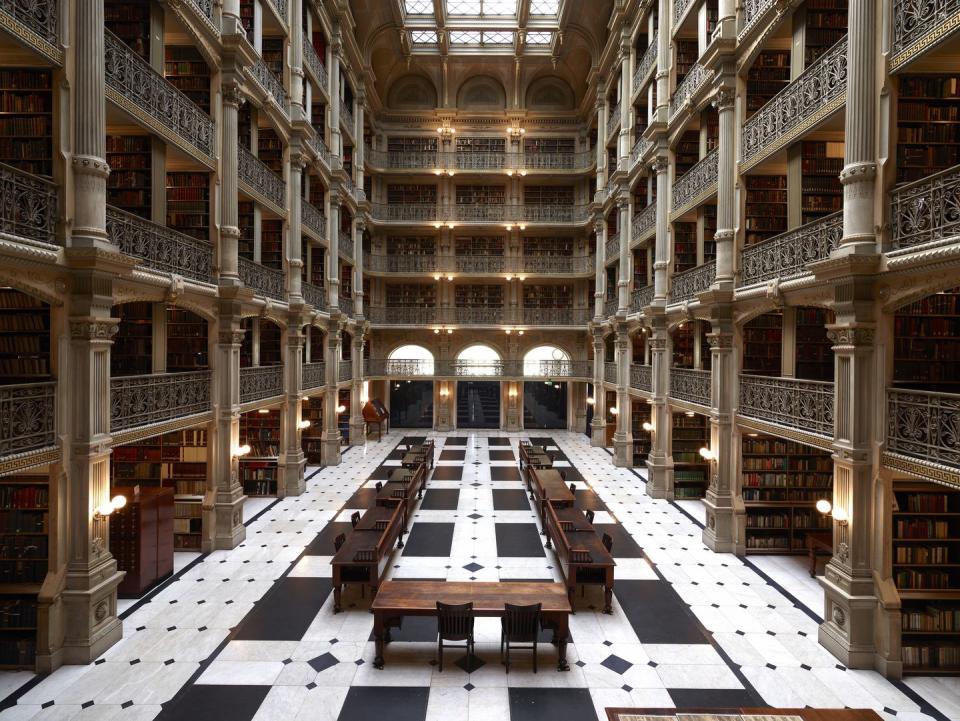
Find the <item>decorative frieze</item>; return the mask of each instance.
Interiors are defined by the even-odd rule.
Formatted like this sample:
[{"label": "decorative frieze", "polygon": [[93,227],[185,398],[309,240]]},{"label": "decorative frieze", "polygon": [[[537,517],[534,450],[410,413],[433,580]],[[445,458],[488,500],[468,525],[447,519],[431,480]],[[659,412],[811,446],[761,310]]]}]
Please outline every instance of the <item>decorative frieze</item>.
[{"label": "decorative frieze", "polygon": [[831,252],[839,246],[843,231],[843,221],[842,212],[838,212],[761,242],[743,248],[740,253],[740,275],[737,286],[747,286],[774,279],[785,280],[808,273],[807,266],[814,262],[828,258]]},{"label": "decorative frieze", "polygon": [[812,434],[832,438],[834,433],[834,383],[791,378],[770,377],[741,374],[738,414],[787,427],[799,429]]},{"label": "decorative frieze", "polygon": [[145,267],[157,271],[179,275],[203,283],[211,283],[213,270],[213,245],[178,232],[168,227],[151,222],[109,205],[106,210],[106,222],[108,237],[124,253],[141,259]]},{"label": "decorative frieze", "polygon": [[149,425],[176,418],[207,412],[211,409],[211,370],[180,373],[156,374],[111,378],[111,412],[110,429],[116,431]]}]

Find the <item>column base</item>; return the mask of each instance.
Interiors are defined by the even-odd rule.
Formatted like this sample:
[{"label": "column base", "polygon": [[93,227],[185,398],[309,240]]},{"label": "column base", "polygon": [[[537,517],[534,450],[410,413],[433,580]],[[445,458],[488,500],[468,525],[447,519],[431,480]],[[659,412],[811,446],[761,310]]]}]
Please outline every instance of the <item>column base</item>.
[{"label": "column base", "polygon": [[728,494],[719,496],[708,489],[703,502],[706,508],[706,523],[702,533],[702,539],[704,544],[713,551],[719,553],[734,553],[738,555],[745,555],[745,539],[740,537],[741,524],[737,522],[737,512],[733,505],[733,497]]},{"label": "column base", "polygon": [[824,623],[819,626],[818,641],[848,668],[867,669],[875,668],[879,660],[875,643],[875,624],[878,599],[873,593],[858,594],[849,592],[844,586],[868,585],[872,588],[872,582],[849,583],[849,579],[844,578],[830,562],[824,576],[818,579],[825,593]]},{"label": "column base", "polygon": [[323,439],[321,442],[321,455],[322,465],[326,466],[339,465],[341,462],[341,441],[338,433],[337,438],[329,439]]},{"label": "column base", "polygon": [[302,494],[305,490],[305,477],[304,471],[306,464],[306,459],[302,452],[297,453],[288,453],[286,459],[282,465],[282,481],[279,489],[281,497],[288,496],[297,496]]},{"label": "column base", "polygon": [[508,432],[519,432],[523,430],[522,425],[520,422],[519,415],[516,411],[508,411],[504,430]]},{"label": "column base", "polygon": [[632,439],[628,436],[625,437],[620,434],[615,434],[614,439],[614,449],[613,464],[617,467],[633,467],[633,444]]},{"label": "column base", "polygon": [[448,418],[443,418],[438,420],[436,427],[437,432],[450,432],[454,430],[453,427]]},{"label": "column base", "polygon": [[243,505],[246,498],[241,487],[238,483],[228,492],[218,493],[213,509],[214,519],[214,534],[212,545],[212,550],[230,550],[236,547],[246,539],[246,528],[243,524]]},{"label": "column base", "polygon": [[593,424],[591,427],[591,446],[596,447],[606,447],[606,426],[602,424]]},{"label": "column base", "polygon": [[361,416],[358,418],[353,418],[350,420],[349,431],[349,441],[351,445],[364,446],[366,442],[366,425]]},{"label": "column base", "polygon": [[126,573],[117,570],[116,560],[110,554],[105,554],[105,559],[86,571],[67,572],[66,587],[62,594],[64,633],[63,645],[57,654],[37,659],[40,667],[57,662],[64,664],[90,664],[123,637],[123,624],[117,616],[117,588]]},{"label": "column base", "polygon": [[647,463],[648,471],[648,480],[646,486],[647,495],[654,498],[674,500],[674,470],[672,462],[665,458],[659,458],[648,457]]}]

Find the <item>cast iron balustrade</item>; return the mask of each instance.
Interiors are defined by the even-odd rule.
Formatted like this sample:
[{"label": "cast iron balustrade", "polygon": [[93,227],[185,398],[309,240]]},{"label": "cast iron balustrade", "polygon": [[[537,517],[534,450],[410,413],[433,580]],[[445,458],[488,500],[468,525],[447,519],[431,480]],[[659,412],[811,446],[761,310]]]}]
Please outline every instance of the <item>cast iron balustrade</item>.
[{"label": "cast iron balustrade", "polygon": [[596,160],[596,153],[592,151],[583,151],[579,152],[533,152],[525,154],[509,153],[507,157],[507,166],[519,170],[586,170],[592,168]]},{"label": "cast iron balustrade", "polygon": [[305,302],[313,307],[317,310],[326,310],[327,301],[326,303],[327,296],[326,289],[304,281],[301,284],[301,292]]},{"label": "cast iron balustrade", "polygon": [[746,286],[774,279],[787,280],[807,273],[807,264],[827,258],[832,250],[838,248],[842,235],[842,212],[837,212],[756,244],[747,246],[740,251],[740,275],[737,286]]},{"label": "cast iron balustrade", "polygon": [[711,372],[706,370],[675,368],[670,368],[670,386],[669,397],[705,406],[710,406],[711,390]]},{"label": "cast iron balustrade", "polygon": [[672,185],[672,204],[674,211],[678,213],[706,194],[716,191],[718,176],[718,150],[715,149],[699,161],[687,172]]},{"label": "cast iron balustrade", "polygon": [[387,222],[433,222],[440,217],[438,206],[432,203],[418,204],[412,203],[408,204],[372,204],[371,213],[376,220]]},{"label": "cast iron balustrade", "polygon": [[673,7],[673,27],[675,28],[679,25],[687,10],[693,2],[693,0],[674,0]]},{"label": "cast iron balustrade", "polygon": [[508,168],[507,153],[500,151],[479,151],[477,152],[457,152],[453,154],[453,168],[460,170],[496,170]]},{"label": "cast iron balustrade", "polygon": [[313,45],[307,38],[306,33],[303,36],[303,55],[306,67],[313,74],[314,78],[320,87],[324,89],[328,88],[328,76],[322,61]]},{"label": "cast iron balustrade", "polygon": [[711,74],[704,66],[699,63],[695,63],[684,77],[677,87],[670,101],[670,109],[669,116],[671,120],[682,108],[686,102],[692,99],[695,95],[707,82]]},{"label": "cast iron balustrade", "polygon": [[58,14],[59,0],[0,0],[0,12],[8,16],[37,35],[45,41],[58,48],[62,45],[58,35]]},{"label": "cast iron balustrade", "polygon": [[452,207],[454,220],[461,222],[502,222],[510,219],[510,211],[514,208],[503,204],[459,203]]},{"label": "cast iron balustrade", "polygon": [[612,135],[614,131],[620,124],[621,106],[620,102],[609,107],[606,128],[607,139],[609,139]]},{"label": "cast iron balustrade", "polygon": [[645,80],[656,63],[657,55],[658,33],[656,30],[650,37],[648,46],[637,65],[633,78],[633,82],[632,86],[633,92],[637,92]]},{"label": "cast iron balustrade", "polygon": [[458,255],[453,258],[453,264],[455,272],[462,273],[478,273],[482,274],[501,273],[506,272],[507,268],[508,259],[503,256]]},{"label": "cast iron balustrade", "polygon": [[650,233],[655,231],[656,223],[656,202],[650,204],[638,213],[633,216],[632,229],[632,242],[640,242],[645,239]]},{"label": "cast iron balustrade", "polygon": [[212,283],[213,258],[214,250],[212,244],[144,219],[111,206],[106,207],[106,222],[107,234],[123,253],[142,259],[144,266],[152,270],[179,275],[189,279],[205,283]]},{"label": "cast iron balustrade", "polygon": [[369,364],[369,375],[376,377],[412,377],[437,375],[435,361],[430,359],[370,359]]},{"label": "cast iron balustrade", "polygon": [[352,380],[353,376],[352,367],[352,360],[340,360],[338,363],[338,382],[343,382]]},{"label": "cast iron balustrade", "polygon": [[525,204],[518,206],[507,206],[509,214],[508,220],[527,222],[554,223],[570,223],[585,222],[589,217],[589,206],[582,205]]},{"label": "cast iron balustrade", "polygon": [[213,120],[188,97],[161,75],[110,31],[104,29],[105,55],[105,78],[107,89],[116,93],[120,97],[116,100],[125,110],[151,126],[160,125],[167,131],[174,134],[209,158],[216,156],[215,144],[216,138]]},{"label": "cast iron balustrade", "polygon": [[709,289],[716,277],[716,266],[715,262],[709,262],[671,277],[671,288],[669,302],[673,304],[693,299],[700,293]]},{"label": "cast iron balustrade", "polygon": [[245,148],[239,145],[238,152],[238,178],[251,191],[263,197],[281,209],[286,208],[286,191],[285,182],[273,172],[271,168]]},{"label": "cast iron balustrade", "polygon": [[618,364],[615,362],[604,362],[604,382],[612,384],[616,384],[618,379]]},{"label": "cast iron balustrade", "polygon": [[893,388],[888,388],[887,393],[887,426],[886,451],[955,469],[960,468],[960,395]]},{"label": "cast iron balustrade", "polygon": [[351,297],[338,296],[338,306],[341,313],[349,317],[354,315],[354,299]]},{"label": "cast iron balustrade", "polygon": [[181,373],[151,374],[111,378],[111,432],[155,424],[164,421],[207,412],[211,410],[211,390],[212,370],[204,370]]},{"label": "cast iron balustrade", "polygon": [[30,174],[8,165],[0,163],[0,232],[21,238],[52,244],[59,244],[56,235],[56,227],[59,199],[57,186],[49,180]]},{"label": "cast iron balustrade", "polygon": [[831,104],[845,96],[847,77],[847,38],[844,37],[744,123],[742,135],[742,162],[746,163],[768,149],[778,147],[794,138],[802,129],[813,126],[829,114]]},{"label": "cast iron balustrade", "polygon": [[467,325],[482,325],[499,324],[510,322],[512,317],[508,315],[508,311],[501,307],[458,307],[451,309],[453,312],[453,322],[458,324]]},{"label": "cast iron balustrade", "polygon": [[322,212],[306,200],[301,199],[301,223],[318,237],[322,239],[326,234],[326,219]]},{"label": "cast iron balustrade", "polygon": [[630,384],[632,388],[647,392],[652,392],[652,366],[640,364],[631,364],[630,369]]},{"label": "cast iron balustrade", "polygon": [[412,151],[386,151],[374,149],[367,145],[364,152],[365,162],[374,167],[386,170],[393,169],[445,169],[447,160],[446,156],[450,154],[434,150]]},{"label": "cast iron balustrade", "polygon": [[605,247],[605,260],[607,264],[619,259],[620,251],[620,233],[616,232],[608,238]]},{"label": "cast iron balustrade", "polygon": [[525,325],[532,326],[584,326],[589,323],[591,319],[589,310],[583,309],[560,308],[523,308],[521,319],[515,322]]},{"label": "cast iron balustrade", "polygon": [[303,390],[310,390],[324,386],[326,384],[325,369],[325,363],[321,361],[317,362],[304,363],[302,367]]},{"label": "cast iron balustrade", "polygon": [[960,10],[960,0],[894,0],[892,9],[893,25],[893,51],[898,53],[923,40],[928,44],[932,44],[949,30],[957,27]]},{"label": "cast iron balustrade", "polygon": [[353,112],[346,101],[340,100],[340,111],[342,124],[344,124],[352,136],[354,132],[355,124]]},{"label": "cast iron balustrade", "polygon": [[238,260],[239,276],[244,285],[254,290],[257,294],[279,300],[286,301],[285,277],[282,271],[266,267],[241,256]]},{"label": "cast iron balustrade", "polygon": [[604,304],[604,313],[606,317],[608,317],[616,315],[619,305],[618,299],[615,297],[606,300]]},{"label": "cast iron balustrade", "polygon": [[213,0],[189,0],[190,4],[196,7],[200,14],[204,16],[212,22],[214,18],[214,9]]},{"label": "cast iron balustrade", "polygon": [[548,379],[579,378],[592,379],[593,369],[593,361],[577,361],[562,359],[558,360],[523,361],[522,369],[523,377],[544,377]]},{"label": "cast iron balustrade", "polygon": [[318,135],[316,141],[319,148],[319,155],[321,160],[325,163],[328,168],[333,169],[333,157],[324,139]]},{"label": "cast iron balustrade", "polygon": [[240,368],[240,403],[246,403],[266,399],[282,395],[283,366],[276,365],[274,366],[264,366],[244,367]]},{"label": "cast iron balustrade", "polygon": [[421,273],[447,270],[443,266],[449,265],[449,261],[441,263],[441,258],[433,254],[424,255],[400,254],[389,255],[373,254],[364,254],[364,270],[368,272],[389,273]]},{"label": "cast iron balustrade", "polygon": [[418,326],[440,322],[438,309],[434,307],[379,307],[375,306],[367,309],[371,323],[375,324],[392,325],[409,325]]},{"label": "cast iron balustrade", "polygon": [[743,37],[764,14],[776,4],[776,0],[741,0],[741,10],[738,37]]},{"label": "cast iron balustrade", "polygon": [[655,290],[654,285],[650,285],[634,290],[631,296],[631,312],[639,312],[651,304],[654,298]]},{"label": "cast iron balustrade", "polygon": [[515,265],[517,272],[536,274],[579,274],[592,273],[595,268],[595,257],[590,255],[576,256],[569,256],[534,254],[526,254],[518,259],[510,259],[519,263],[512,262],[507,269]]},{"label": "cast iron balustrade", "polygon": [[338,232],[338,249],[340,254],[352,260],[354,256],[354,244],[351,231],[349,230],[345,230],[341,228]]},{"label": "cast iron balustrade", "polygon": [[284,24],[288,24],[288,0],[268,0],[273,6],[277,14]]},{"label": "cast iron balustrade", "polygon": [[0,459],[15,455],[56,446],[56,381],[38,383],[22,384],[0,386]]},{"label": "cast iron balustrade", "polygon": [[925,178],[898,186],[890,193],[891,229],[891,240],[894,249],[904,249],[931,242],[954,238],[960,233],[960,164]]},{"label": "cast iron balustrade", "polygon": [[828,382],[741,374],[738,412],[741,416],[753,418],[765,422],[802,430],[808,433],[832,439],[834,432],[834,383]]},{"label": "cast iron balustrade", "polygon": [[519,374],[516,370],[517,361],[493,360],[455,360],[450,363],[450,375],[457,376],[477,376],[500,377]]},{"label": "cast iron balustrade", "polygon": [[275,75],[264,62],[262,58],[258,56],[254,64],[250,67],[250,71],[253,77],[286,113],[287,112],[288,98],[287,93],[280,78]]}]

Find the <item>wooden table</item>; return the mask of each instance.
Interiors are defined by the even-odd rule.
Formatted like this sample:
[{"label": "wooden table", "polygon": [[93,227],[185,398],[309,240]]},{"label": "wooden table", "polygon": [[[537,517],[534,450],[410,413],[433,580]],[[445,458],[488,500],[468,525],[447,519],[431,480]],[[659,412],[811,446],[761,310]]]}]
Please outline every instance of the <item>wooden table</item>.
[{"label": "wooden table", "polygon": [[525,465],[541,468],[551,468],[554,461],[543,446],[537,446],[520,444],[518,447],[519,455],[519,465],[522,472]]},{"label": "wooden table", "polygon": [[401,504],[388,507],[375,507],[368,510],[354,529],[348,534],[344,543],[331,560],[333,575],[334,613],[341,611],[341,599],[342,587],[347,584],[369,584],[375,599],[380,581],[386,572],[395,540],[398,548],[402,546],[402,538],[405,528],[405,514]]},{"label": "wooden table", "polygon": [[434,456],[435,454],[435,445],[433,441],[429,441],[421,445],[413,445],[409,446],[401,461],[402,466],[411,468],[420,463],[426,464],[431,470],[435,464]]},{"label": "wooden table", "polygon": [[682,711],[672,708],[605,708],[608,721],[677,721],[681,719],[697,719],[697,721],[881,721],[881,717],[871,709],[818,709],[804,708],[800,709],[763,707],[757,708],[740,707],[708,708],[686,708]]},{"label": "wooden table", "polygon": [[805,535],[805,545],[807,549],[809,558],[809,575],[814,578],[816,574],[816,559],[818,552],[822,555],[832,555],[833,549],[833,538],[831,532],[807,532]]},{"label": "wooden table", "polygon": [[577,583],[595,583],[604,587],[604,613],[608,614],[612,613],[612,597],[614,582],[614,568],[616,564],[610,552],[604,547],[601,539],[581,511],[571,507],[558,508],[548,503],[546,510],[545,528],[547,535],[547,547],[554,546],[560,562],[571,604]]},{"label": "wooden table", "polygon": [[[425,484],[425,473],[414,474],[410,481],[389,481],[382,486],[376,497],[375,506],[391,506],[398,505],[403,508],[403,527],[407,527],[409,518],[417,499],[421,498]],[[423,468],[422,464],[418,467]]]},{"label": "wooden table", "polygon": [[571,606],[563,584],[548,582],[421,582],[384,581],[371,607],[374,614],[374,632],[376,647],[375,668],[382,669],[384,665],[384,645],[390,641],[388,626],[396,624],[396,620],[405,616],[437,616],[437,601],[449,604],[473,603],[474,614],[479,617],[503,617],[505,603],[520,605],[542,603],[541,615],[544,623],[554,630],[554,641],[558,649],[558,671],[569,670],[566,653]]},{"label": "wooden table", "polygon": [[420,463],[414,466],[395,468],[389,471],[388,482],[407,483],[413,482],[421,484],[426,473],[426,467],[424,463]]},{"label": "wooden table", "polygon": [[530,499],[536,501],[537,508],[542,523],[545,523],[546,507],[548,503],[564,506],[573,506],[576,498],[557,469],[540,469],[528,467],[527,480],[527,486],[530,493]]}]

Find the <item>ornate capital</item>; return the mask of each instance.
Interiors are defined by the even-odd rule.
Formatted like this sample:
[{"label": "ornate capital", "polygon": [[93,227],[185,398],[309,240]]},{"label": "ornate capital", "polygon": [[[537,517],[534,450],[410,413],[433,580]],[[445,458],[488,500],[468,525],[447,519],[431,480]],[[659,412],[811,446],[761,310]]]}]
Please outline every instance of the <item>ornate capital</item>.
[{"label": "ornate capital", "polygon": [[244,97],[239,85],[235,83],[223,84],[222,91],[222,96],[224,104],[238,108],[244,103]]},{"label": "ornate capital", "polygon": [[226,330],[220,330],[218,334],[218,343],[221,345],[234,345],[239,346],[242,342],[246,332],[242,329],[228,329]]},{"label": "ornate capital", "polygon": [[721,86],[716,89],[711,103],[718,112],[723,112],[729,110],[734,110],[736,94],[734,88],[727,86]]},{"label": "ornate capital", "polygon": [[717,229],[714,233],[714,241],[719,242],[732,241],[735,236],[735,231],[732,229]]},{"label": "ornate capital", "polygon": [[100,177],[106,179],[110,173],[110,167],[104,159],[92,156],[82,155],[74,155],[71,162],[74,172],[78,174]]},{"label": "ornate capital", "polygon": [[847,165],[842,169],[839,176],[841,184],[846,185],[848,184],[859,183],[873,182],[876,176],[876,164],[873,162],[859,162]]},{"label": "ornate capital", "polygon": [[667,347],[667,338],[654,335],[653,337],[649,338],[648,343],[652,351],[658,351],[662,350],[665,351]]},{"label": "ornate capital", "polygon": [[110,340],[119,330],[119,319],[115,318],[73,318],[69,320],[70,333],[71,338],[93,340]]},{"label": "ornate capital", "polygon": [[711,332],[706,334],[708,342],[711,348],[715,348],[723,350],[731,350],[733,347],[733,333],[717,332]]},{"label": "ornate capital", "polygon": [[650,166],[651,171],[656,174],[665,173],[669,170],[669,162],[667,158],[658,156],[651,161]]},{"label": "ornate capital", "polygon": [[601,220],[596,220],[593,225],[594,231],[598,238],[601,236],[603,231],[605,227],[605,222]]},{"label": "ornate capital", "polygon": [[834,347],[854,347],[873,346],[875,337],[875,328],[868,326],[841,326],[833,325],[828,327],[827,334],[828,338],[834,345]]}]

